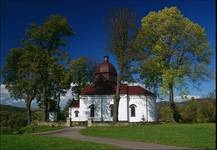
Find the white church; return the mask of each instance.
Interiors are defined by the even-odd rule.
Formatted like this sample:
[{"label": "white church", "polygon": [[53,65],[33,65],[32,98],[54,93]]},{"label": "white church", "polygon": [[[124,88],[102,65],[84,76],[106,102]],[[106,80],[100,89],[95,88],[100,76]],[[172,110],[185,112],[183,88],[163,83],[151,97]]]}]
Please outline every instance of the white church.
[{"label": "white church", "polygon": [[[75,123],[78,122],[85,122],[89,120],[96,122],[111,122],[113,119],[113,99],[115,92],[116,87],[117,73],[115,68],[109,61],[109,57],[105,55],[103,63],[97,66],[95,76],[95,81],[103,79],[107,83],[114,86],[102,86],[103,91],[93,85],[88,85],[82,89],[79,100],[73,100],[69,109],[69,117],[70,121]],[[156,96],[152,93],[147,90],[139,84],[122,84],[120,87],[120,98],[119,105],[118,120],[121,122],[154,122],[157,120],[156,107]]]}]

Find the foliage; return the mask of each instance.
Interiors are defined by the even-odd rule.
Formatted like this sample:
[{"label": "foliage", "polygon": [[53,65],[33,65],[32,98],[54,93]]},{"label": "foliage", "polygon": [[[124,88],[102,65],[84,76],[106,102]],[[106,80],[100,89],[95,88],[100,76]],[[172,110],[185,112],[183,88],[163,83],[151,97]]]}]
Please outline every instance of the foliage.
[{"label": "foliage", "polygon": [[186,122],[190,122],[194,123],[197,122],[197,113],[198,105],[196,101],[196,99],[195,101],[194,99],[190,101],[185,107],[183,111],[184,112],[180,112],[183,120]]},{"label": "foliage", "polygon": [[142,25],[141,29],[137,37],[137,48],[141,49],[145,53],[146,59],[141,60],[141,64],[139,69],[142,77],[147,85],[160,86],[163,94],[166,95],[169,91],[169,96],[173,113],[173,117],[175,121],[179,121],[179,115],[174,103],[174,99],[173,92],[174,88],[178,88],[181,93],[185,93],[188,92],[187,87],[190,82],[194,83],[198,83],[203,80],[210,78],[211,74],[208,65],[210,62],[211,51],[209,48],[207,38],[204,29],[199,25],[193,22],[189,19],[183,16],[179,10],[175,6],[170,8],[165,8],[157,12],[151,12],[141,20]]},{"label": "foliage", "polygon": [[181,113],[183,121],[186,122],[196,122],[200,123],[209,122],[216,122],[216,103],[214,102],[208,102],[210,101],[204,102],[196,102],[196,100],[191,100],[186,106],[183,110],[183,112]]},{"label": "foliage", "polygon": [[135,54],[136,49],[134,48],[135,40],[138,29],[136,24],[137,20],[137,16],[136,16],[135,12],[132,11],[126,8],[121,8],[123,9],[117,9],[113,11],[110,15],[109,20],[109,29],[111,38],[110,39],[110,44],[109,51],[116,56],[117,61],[119,70],[119,75],[121,78],[121,80],[132,80],[129,71],[130,73],[130,65],[134,57],[138,55]]},{"label": "foliage", "polygon": [[131,73],[129,73],[130,71],[130,65],[135,55],[134,43],[137,32],[137,27],[136,23],[137,19],[135,13],[127,9],[117,9],[112,12],[110,17],[109,20],[109,25],[110,29],[109,31],[111,36],[110,41],[110,46],[109,51],[113,54],[114,54],[117,60],[118,67],[119,69],[119,73],[117,79],[117,83],[116,92],[114,98],[114,104],[113,121],[116,122],[118,121],[118,112],[120,96],[120,87],[121,81],[127,81],[132,79]]},{"label": "foliage", "polygon": [[70,100],[72,99],[68,100],[65,106],[63,112],[65,120],[69,115],[69,106],[70,108],[72,101],[75,99]]},{"label": "foliage", "polygon": [[1,106],[0,117],[0,126],[2,131],[7,130],[9,131],[9,129],[12,131],[16,130],[26,125],[27,125],[26,109],[20,108],[4,105],[0,105]]},{"label": "foliage", "polygon": [[216,137],[215,135],[216,125],[212,123],[194,124],[180,124],[175,123],[171,124],[167,124],[145,125],[141,126],[121,127],[109,127],[89,128],[82,130],[81,129],[81,134],[87,135],[90,136],[105,137],[117,139],[122,139],[127,140],[144,142],[162,144],[178,146],[183,147],[187,147],[205,149],[215,149],[216,143]]},{"label": "foliage", "polygon": [[161,122],[172,122],[173,121],[172,116],[172,112],[170,108],[171,107],[166,106],[168,107],[162,107],[158,109],[158,119],[159,117],[158,121]]},{"label": "foliage", "polygon": [[15,129],[8,127],[2,127],[1,125],[0,132],[2,134],[10,134],[14,133]]},{"label": "foliage", "polygon": [[34,98],[35,98],[37,89],[38,75],[37,73],[38,69],[34,64],[35,60],[34,58],[36,53],[36,51],[33,47],[29,46],[26,46],[22,48],[14,48],[10,50],[7,56],[5,65],[2,72],[4,81],[3,82],[13,98],[20,100],[23,99],[25,100],[27,110],[28,122],[29,124],[31,121],[31,103]]},{"label": "foliage", "polygon": [[207,97],[210,98],[216,99],[216,89],[212,91],[207,94]]},{"label": "foliage", "polygon": [[70,61],[69,68],[69,78],[71,82],[72,83],[74,84],[72,88],[72,92],[78,94],[77,96],[79,97],[81,91],[84,86],[88,83],[90,83],[94,81],[94,74],[96,67],[96,63],[95,61],[85,57],[80,57],[80,58],[73,60]]},{"label": "foliage", "polygon": [[107,150],[110,149],[121,149],[121,148],[110,146],[111,145],[100,144],[89,142],[80,141],[71,139],[67,139],[54,137],[38,136],[30,135],[1,135],[1,146],[0,146],[2,150],[21,150],[19,149],[26,150],[45,150],[49,149],[56,150],[69,150],[86,149],[90,150],[103,149]]},{"label": "foliage", "polygon": [[[184,123],[215,123],[216,121],[216,101],[207,99],[201,100],[197,100],[193,99],[189,101],[184,103],[185,104],[178,104],[177,102],[177,106],[181,116],[181,121]],[[172,122],[172,113],[170,109],[169,111],[169,106],[167,105],[163,106],[160,106],[158,109],[158,113],[159,121],[162,122]]]},{"label": "foliage", "polygon": [[39,75],[39,79],[37,83],[38,87],[37,88],[37,93],[36,97],[40,106],[44,108],[44,120],[47,120],[47,113],[49,105],[51,107],[54,100],[58,108],[60,101],[60,95],[65,93],[67,88],[69,88],[70,84],[68,78],[64,75],[66,75],[66,69],[64,65],[67,58],[67,54],[63,51],[62,52],[62,47],[66,45],[65,37],[73,35],[72,30],[66,18],[62,16],[56,15],[52,15],[41,25],[37,25],[34,23],[28,28],[26,32],[26,36],[22,44],[25,46],[29,46],[34,47],[37,51],[34,58],[35,58],[36,62],[32,63],[35,66],[39,68],[37,72]]}]

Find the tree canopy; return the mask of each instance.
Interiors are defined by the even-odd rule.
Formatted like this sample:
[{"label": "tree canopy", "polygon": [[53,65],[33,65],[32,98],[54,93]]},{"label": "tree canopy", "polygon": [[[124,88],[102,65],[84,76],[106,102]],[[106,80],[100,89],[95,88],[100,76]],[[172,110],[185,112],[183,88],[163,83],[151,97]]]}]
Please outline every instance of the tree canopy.
[{"label": "tree canopy", "polygon": [[117,82],[116,91],[114,99],[114,104],[113,121],[116,122],[118,121],[118,112],[120,96],[120,89],[121,81],[126,81],[132,79],[131,73],[129,73],[130,71],[130,65],[133,59],[136,55],[134,49],[135,40],[137,32],[137,25],[136,23],[137,19],[136,14],[128,9],[124,8],[120,9],[117,9],[112,12],[109,19],[109,31],[111,36],[110,39],[110,46],[109,51],[113,54],[114,54],[117,60],[119,71],[118,77],[117,78]]},{"label": "tree canopy", "polygon": [[171,105],[175,112],[173,96],[173,91],[174,87],[178,88],[181,91],[186,93],[188,87],[188,83],[197,83],[200,81],[205,79],[210,76],[210,71],[208,67],[207,67],[210,62],[211,51],[209,47],[208,42],[205,31],[200,25],[183,16],[179,10],[175,6],[170,8],[165,8],[157,12],[151,12],[141,20],[142,27],[137,37],[138,44],[137,47],[143,50],[146,55],[146,59],[142,60],[141,67],[140,66],[141,76],[147,85],[160,86],[163,94],[167,94],[168,90],[169,94]]},{"label": "tree canopy", "polygon": [[56,15],[51,15],[42,25],[38,25],[34,23],[30,25],[26,31],[26,35],[21,43],[21,47],[13,49],[9,52],[7,62],[5,66],[4,77],[5,83],[11,94],[15,97],[19,99],[23,99],[24,95],[23,94],[30,96],[32,98],[36,98],[39,104],[44,108],[45,114],[45,120],[47,120],[47,116],[48,106],[51,105],[51,100],[56,100],[58,105],[60,100],[60,95],[65,93],[67,88],[69,88],[70,84],[68,79],[66,75],[66,66],[67,54],[62,49],[66,44],[66,37],[70,36],[74,34],[66,18],[62,16]]},{"label": "tree canopy", "polygon": [[81,57],[77,59],[75,59],[70,61],[69,68],[69,79],[73,85],[71,90],[75,95],[75,93],[79,95],[76,96],[79,96],[81,92],[82,88],[84,88],[85,85],[94,81],[94,77],[96,68],[96,61],[90,59],[85,57]]}]

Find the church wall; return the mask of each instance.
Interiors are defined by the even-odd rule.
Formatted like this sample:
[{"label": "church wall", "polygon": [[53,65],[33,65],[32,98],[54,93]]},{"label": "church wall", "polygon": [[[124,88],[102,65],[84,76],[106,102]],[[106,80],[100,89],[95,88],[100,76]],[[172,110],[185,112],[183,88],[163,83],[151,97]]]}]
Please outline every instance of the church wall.
[{"label": "church wall", "polygon": [[133,105],[135,105],[135,117],[132,117],[131,114],[131,108],[129,107],[129,121],[132,122],[139,122],[143,121],[142,118],[144,118],[145,113],[146,111],[145,112],[146,107],[145,107],[146,105],[145,96],[134,95],[130,95],[129,98],[130,99],[129,102],[129,106]]},{"label": "church wall", "polygon": [[119,121],[127,121],[127,96],[125,95],[120,95],[119,108],[119,116],[118,114]]},{"label": "church wall", "polygon": [[[90,110],[89,106],[92,104],[96,105],[95,106],[95,115],[93,119],[95,121],[112,121],[112,117],[110,115],[110,110],[109,106],[114,103],[113,102],[113,96],[111,95],[102,95],[104,96],[96,95],[93,95],[89,96],[81,96],[80,99],[80,107],[78,108],[70,108],[70,111],[69,116],[71,112],[72,121],[86,121],[91,118],[90,117]],[[138,122],[147,121],[151,122],[156,121],[157,117],[156,116],[156,102],[152,97],[141,95],[130,95],[129,98],[129,106],[132,104],[136,105],[135,113],[136,113],[135,117],[131,117],[130,107],[129,110],[129,121],[132,122]],[[127,121],[127,97],[128,96],[124,95],[119,96],[121,97],[119,104],[119,121]],[[79,113],[78,117],[75,117],[75,113],[74,112],[78,109]],[[148,104],[146,107],[146,97],[147,99]],[[148,108],[147,110],[145,109]]]},{"label": "church wall", "polygon": [[152,122],[157,121],[157,112],[156,103],[156,99],[153,97],[149,96],[147,97],[148,101],[148,122]]}]

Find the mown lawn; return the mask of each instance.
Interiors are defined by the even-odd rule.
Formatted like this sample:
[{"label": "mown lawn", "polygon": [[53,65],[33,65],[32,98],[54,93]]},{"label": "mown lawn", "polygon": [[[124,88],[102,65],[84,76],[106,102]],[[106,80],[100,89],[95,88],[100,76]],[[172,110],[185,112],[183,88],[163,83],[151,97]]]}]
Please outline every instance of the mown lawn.
[{"label": "mown lawn", "polygon": [[1,140],[0,149],[3,150],[81,150],[88,150],[113,149],[119,149],[121,148],[110,146],[111,145],[98,144],[90,142],[86,142],[68,139],[54,137],[50,137],[31,135],[1,135]]},{"label": "mown lawn", "polygon": [[206,123],[202,124],[166,124],[146,125],[142,126],[122,127],[106,127],[88,128],[81,131],[81,134],[92,136],[107,137],[119,139],[123,139],[136,141],[140,141],[152,143],[156,143],[170,145],[186,147],[198,148],[207,149],[215,149],[216,145],[215,143],[216,139],[215,136],[216,124],[214,123]]}]

